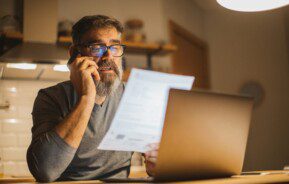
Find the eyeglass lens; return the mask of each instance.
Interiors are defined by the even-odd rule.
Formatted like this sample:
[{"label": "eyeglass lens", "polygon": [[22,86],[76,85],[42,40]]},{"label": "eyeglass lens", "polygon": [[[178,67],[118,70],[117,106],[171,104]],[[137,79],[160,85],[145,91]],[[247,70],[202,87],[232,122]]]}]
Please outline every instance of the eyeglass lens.
[{"label": "eyeglass lens", "polygon": [[110,49],[110,51],[112,55],[112,56],[119,57],[123,55],[124,47],[123,45],[113,45],[106,47],[108,46],[98,45],[91,45],[90,47],[91,51],[91,55],[98,57],[102,57],[107,51],[107,49]]}]

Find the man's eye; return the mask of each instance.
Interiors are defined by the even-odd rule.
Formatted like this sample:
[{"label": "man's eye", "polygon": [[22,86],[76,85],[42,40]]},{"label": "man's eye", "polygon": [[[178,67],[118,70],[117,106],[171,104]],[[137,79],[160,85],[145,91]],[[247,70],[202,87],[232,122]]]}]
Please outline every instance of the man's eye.
[{"label": "man's eye", "polygon": [[99,45],[95,45],[90,48],[97,50],[98,49],[100,49],[104,46]]},{"label": "man's eye", "polygon": [[115,51],[119,50],[119,47],[115,46],[114,46],[110,48],[112,50],[110,51]]},{"label": "man's eye", "polygon": [[115,45],[111,47],[111,51],[118,51],[122,50],[122,46],[120,45]]},{"label": "man's eye", "polygon": [[97,48],[91,48],[91,55],[93,56],[100,57],[104,54],[105,50],[105,49],[102,48],[104,47],[101,47]]},{"label": "man's eye", "polygon": [[96,48],[94,47],[90,49],[93,51],[96,52],[103,50],[100,48]]}]

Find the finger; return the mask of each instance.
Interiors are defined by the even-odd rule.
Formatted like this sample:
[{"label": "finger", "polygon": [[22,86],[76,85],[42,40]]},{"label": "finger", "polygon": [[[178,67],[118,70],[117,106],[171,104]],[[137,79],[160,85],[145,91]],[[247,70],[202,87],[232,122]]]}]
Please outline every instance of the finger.
[{"label": "finger", "polygon": [[143,156],[145,157],[145,158],[150,156],[150,151],[146,151],[148,152],[145,152]]},{"label": "finger", "polygon": [[77,55],[76,59],[79,60],[89,59],[91,60],[95,59],[93,57],[85,56]]},{"label": "finger", "polygon": [[83,70],[89,67],[89,66],[93,66],[97,68],[98,68],[98,67],[94,61],[88,58],[85,58],[78,66],[79,70]]},{"label": "finger", "polygon": [[84,58],[82,57],[80,62],[79,63],[77,67],[82,70],[83,69],[85,69],[89,66],[94,65],[92,66],[97,66],[95,62],[94,63],[93,58],[85,57]]},{"label": "finger", "polygon": [[[83,59],[81,59],[81,55],[79,54],[76,55],[76,57],[74,58],[74,61],[71,64],[75,64]],[[73,57],[73,56],[72,56]],[[73,59],[73,58],[72,59]]]},{"label": "finger", "polygon": [[152,143],[148,145],[150,148],[158,148],[159,147],[159,143]]},{"label": "finger", "polygon": [[98,71],[97,70],[96,68],[95,70],[92,74],[94,77],[95,81],[100,81],[100,76]]},{"label": "finger", "polygon": [[156,164],[157,160],[157,158],[153,157],[149,157],[151,158],[146,159],[146,162],[148,162]]},{"label": "finger", "polygon": [[152,152],[154,153],[150,153],[150,155],[146,155],[145,158],[147,160],[151,159],[152,158],[157,158],[158,156],[158,152]]},{"label": "finger", "polygon": [[153,143],[152,146],[152,148],[156,150],[159,149],[159,145],[161,144],[157,143]]},{"label": "finger", "polygon": [[93,60],[93,58],[91,57],[78,57],[74,60],[76,60],[74,63],[77,67],[82,64],[85,59]]},{"label": "finger", "polygon": [[149,157],[151,155],[151,151],[147,151],[144,155],[145,157]]},{"label": "finger", "polygon": [[159,149],[159,143],[150,143],[152,144],[148,144],[147,147],[148,147],[150,151],[157,150]]},{"label": "finger", "polygon": [[150,151],[149,153],[149,157],[157,157],[158,155],[158,151]]},{"label": "finger", "polygon": [[100,76],[98,72],[96,67],[94,66],[90,66],[85,70],[89,71],[96,81],[99,81],[100,80]]}]

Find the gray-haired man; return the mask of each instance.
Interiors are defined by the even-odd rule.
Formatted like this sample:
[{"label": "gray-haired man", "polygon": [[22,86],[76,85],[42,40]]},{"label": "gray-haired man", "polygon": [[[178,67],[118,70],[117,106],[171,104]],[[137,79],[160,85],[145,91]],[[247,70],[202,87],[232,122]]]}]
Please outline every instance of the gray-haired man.
[{"label": "gray-haired man", "polygon": [[[38,181],[46,182],[66,180],[81,180],[111,178],[123,178],[128,176],[132,152],[108,151],[98,150],[97,147],[108,129],[115,113],[124,90],[124,86],[121,80],[123,71],[122,70],[121,61],[125,48],[121,43],[121,34],[123,30],[122,25],[115,19],[101,15],[83,17],[74,25],[72,34],[73,40],[73,44],[70,49],[71,60],[69,64],[70,72],[70,81],[63,82],[51,87],[40,90],[34,104],[32,115],[33,117],[32,140],[31,144],[27,152],[27,159],[30,171],[36,179]],[[158,147],[156,145],[151,152],[146,153],[146,160],[147,172],[152,176],[156,160]]]}]

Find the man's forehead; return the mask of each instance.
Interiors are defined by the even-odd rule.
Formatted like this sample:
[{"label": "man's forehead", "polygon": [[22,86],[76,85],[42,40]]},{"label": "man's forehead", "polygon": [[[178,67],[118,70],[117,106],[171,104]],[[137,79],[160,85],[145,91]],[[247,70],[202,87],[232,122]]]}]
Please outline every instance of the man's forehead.
[{"label": "man's forehead", "polygon": [[82,43],[108,43],[106,42],[113,43],[119,43],[121,40],[121,33],[119,33],[114,27],[112,28],[106,28],[96,29],[90,30],[83,35],[82,39]]}]

